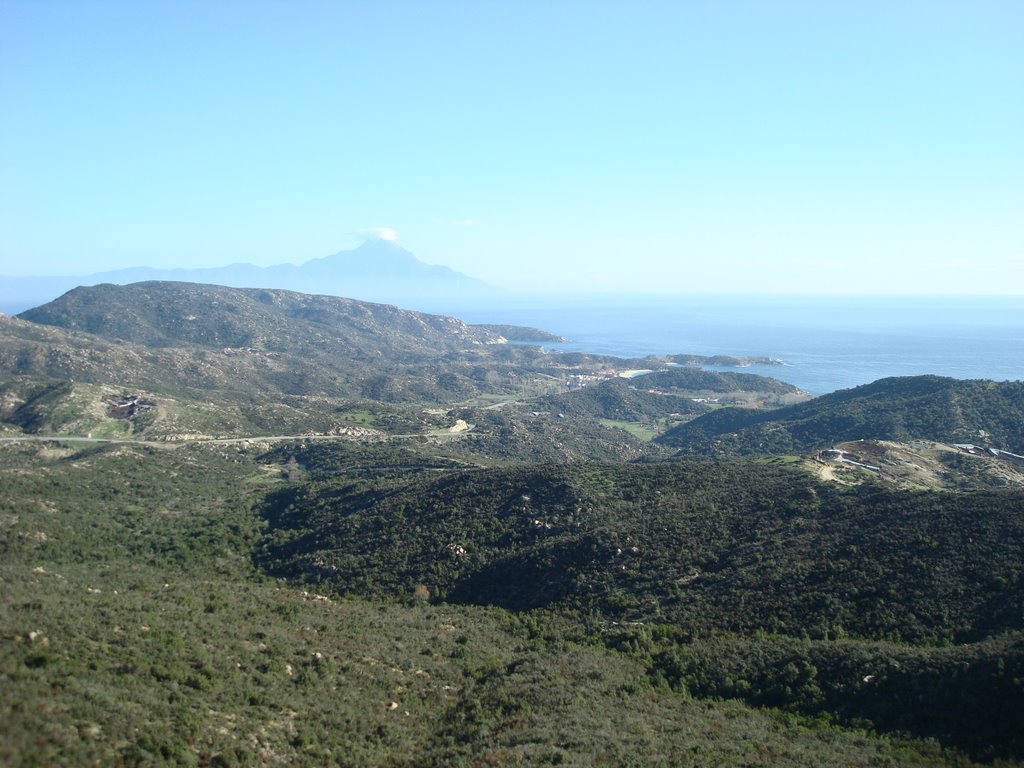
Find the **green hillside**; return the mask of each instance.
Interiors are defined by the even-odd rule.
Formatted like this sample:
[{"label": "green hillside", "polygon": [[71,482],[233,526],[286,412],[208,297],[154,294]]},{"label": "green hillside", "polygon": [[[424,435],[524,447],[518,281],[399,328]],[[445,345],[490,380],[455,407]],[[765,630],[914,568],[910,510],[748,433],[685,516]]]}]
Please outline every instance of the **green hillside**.
[{"label": "green hillside", "polygon": [[[668,368],[628,378],[618,376],[606,377],[562,393],[541,396],[530,401],[529,410],[535,419],[553,416],[560,420],[569,420],[571,429],[577,433],[594,431],[595,423],[616,430],[626,446],[630,444],[622,437],[627,434],[646,443],[645,453],[651,456],[667,457],[669,451],[647,441],[678,424],[728,404],[742,404],[748,407],[777,407],[780,403],[804,400],[807,396],[791,385],[765,377],[730,372],[720,373],[691,368]],[[624,458],[613,455],[604,456],[591,452],[587,458]],[[646,364],[643,359],[628,361],[632,365]],[[651,360],[646,360],[651,365],[664,364]]]},{"label": "green hillside", "polygon": [[[621,627],[579,623],[550,612],[515,613],[496,608],[446,603],[415,589],[400,599],[339,598],[326,584],[316,589],[260,574],[267,533],[258,511],[328,468],[358,476],[445,469],[416,457],[367,453],[349,454],[346,464],[297,453],[309,465],[279,464],[280,452],[261,460],[245,446],[150,449],[136,446],[0,446],[0,581],[0,717],[0,763],[13,766],[144,765],[456,766],[529,764],[707,766],[877,764],[897,766],[972,765],[970,758],[947,751],[955,743],[979,757],[1018,754],[1018,745],[1006,731],[1016,689],[1001,690],[999,681],[1020,675],[1019,646],[1009,639],[931,651],[901,645],[753,639],[730,635],[679,644],[669,627]],[[967,720],[952,734],[929,707],[910,707],[915,719],[895,721],[898,732],[922,733],[922,723],[942,726],[939,743],[869,730],[873,716],[883,728],[884,704],[923,690],[941,690]],[[978,721],[980,693],[997,715],[968,740],[963,732]],[[825,713],[839,700],[858,719],[846,724]],[[878,697],[858,682],[868,671],[879,674]]]},{"label": "green hillside", "polygon": [[[767,377],[729,372],[713,372],[692,368],[675,368],[648,373],[631,378],[613,378],[563,394],[545,397],[538,402],[538,407],[563,413],[629,421],[675,415],[688,418],[710,411],[723,400],[741,399],[747,402],[774,401],[781,397],[798,397],[799,391],[796,387]],[[709,397],[717,401],[709,405]]]},{"label": "green hillside", "polygon": [[820,483],[800,467],[768,463],[694,461],[642,466],[595,465],[410,473],[338,480],[330,461],[337,448],[309,445],[296,454],[286,447],[278,451],[316,468],[309,482],[271,499],[265,513],[271,528],[264,561],[274,573],[312,579],[345,594],[403,596],[422,584],[444,599],[524,610],[547,606],[597,612],[613,620],[670,621],[697,635],[718,631],[929,642],[964,642],[1019,628],[1024,604],[1024,508],[1019,492],[934,493],[901,491],[877,484],[852,488]]},{"label": "green hillside", "polygon": [[[739,372],[709,371],[694,367],[683,366],[654,371],[638,379],[637,383],[647,387],[686,392],[704,392],[724,394],[733,393],[752,393],[781,396],[799,394],[800,390],[791,384],[769,377]],[[712,361],[716,358],[705,358]]]},{"label": "green hillside", "polygon": [[655,394],[642,389],[627,379],[611,379],[604,382],[562,394],[543,398],[537,404],[537,408],[566,414],[618,420],[637,421],[643,419],[660,418],[675,414],[690,416],[706,412],[709,407],[695,402],[689,397],[679,394]]},{"label": "green hillside", "polygon": [[[669,365],[664,358],[616,359],[503,343],[488,329],[391,307],[284,292],[150,283],[77,290],[20,318],[0,317],[0,764],[15,766],[127,765],[573,766],[1004,766],[1024,764],[1024,499],[1014,457],[973,456],[939,440],[1024,452],[1024,384],[919,377],[887,380],[811,400],[796,388],[770,378]],[[815,459],[814,450],[835,444],[885,472]]]},{"label": "green hillside", "polygon": [[658,438],[664,444],[691,452],[768,453],[806,452],[844,441],[863,439],[908,440],[918,438],[988,446],[1019,453],[1024,451],[1024,382],[967,381],[933,376],[882,379],[867,385],[818,397],[810,401],[772,411],[724,409],[676,427]]},{"label": "green hillside", "polygon": [[404,353],[415,359],[497,340],[497,334],[452,318],[402,310],[397,307],[329,296],[316,296],[280,290],[244,289],[202,284],[152,281],[119,286],[109,284],[77,288],[43,306],[21,313],[20,319],[153,346],[176,346],[256,348],[279,353],[329,355],[342,351],[345,357],[357,359],[383,350],[390,358]]},{"label": "green hillside", "polygon": [[508,368],[550,375],[551,358],[536,348],[504,344],[496,333],[466,324],[454,318],[407,311],[387,305],[277,291],[167,282],[148,282],[123,286],[105,285],[75,289],[55,301],[14,318],[0,318],[0,373],[63,377],[173,393],[198,390],[235,391],[247,393],[362,398],[394,403],[458,401],[485,393],[517,392],[519,383],[509,381]]},{"label": "green hillside", "polygon": [[258,560],[268,572],[346,596],[382,599],[427,599],[444,604],[496,606],[524,615],[559,616],[609,645],[643,658],[654,679],[691,694],[722,696],[848,722],[864,717],[878,729],[915,733],[982,754],[1018,754],[1024,706],[1024,568],[1024,498],[1019,491],[958,493],[910,492],[875,484],[847,487],[819,483],[803,469],[775,462],[689,462],[643,466],[599,465],[446,471],[406,467],[353,475],[350,454],[321,447],[279,448],[278,460],[294,461],[309,471],[304,482],[268,497],[262,513],[270,525]]}]

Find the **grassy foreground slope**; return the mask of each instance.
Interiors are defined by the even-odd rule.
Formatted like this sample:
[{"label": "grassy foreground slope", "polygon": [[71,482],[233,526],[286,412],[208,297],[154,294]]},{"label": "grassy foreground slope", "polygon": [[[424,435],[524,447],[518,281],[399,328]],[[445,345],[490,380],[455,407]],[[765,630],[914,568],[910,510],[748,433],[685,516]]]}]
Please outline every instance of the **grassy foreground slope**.
[{"label": "grassy foreground slope", "polygon": [[743,702],[693,698],[666,676],[652,676],[651,655],[612,647],[553,616],[516,615],[500,609],[432,603],[421,595],[398,601],[334,598],[263,576],[252,564],[264,527],[253,505],[302,469],[257,462],[249,451],[238,447],[158,449],[135,447],[9,446],[0,447],[0,553],[0,763],[13,766],[144,765],[343,765],[364,766],[499,765],[936,765],[954,760],[940,748],[751,707]]}]

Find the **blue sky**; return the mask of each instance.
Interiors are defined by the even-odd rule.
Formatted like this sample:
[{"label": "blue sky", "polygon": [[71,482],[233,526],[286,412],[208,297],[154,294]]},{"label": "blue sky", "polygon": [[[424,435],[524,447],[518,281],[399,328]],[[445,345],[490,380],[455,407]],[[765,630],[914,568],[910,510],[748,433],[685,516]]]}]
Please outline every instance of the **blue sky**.
[{"label": "blue sky", "polygon": [[523,2],[125,2],[0,0],[0,274],[80,274],[121,267],[296,263],[358,245],[361,233],[387,227],[418,257],[512,288],[646,293],[783,293],[1024,294],[1024,5],[1017,1],[779,2]]}]

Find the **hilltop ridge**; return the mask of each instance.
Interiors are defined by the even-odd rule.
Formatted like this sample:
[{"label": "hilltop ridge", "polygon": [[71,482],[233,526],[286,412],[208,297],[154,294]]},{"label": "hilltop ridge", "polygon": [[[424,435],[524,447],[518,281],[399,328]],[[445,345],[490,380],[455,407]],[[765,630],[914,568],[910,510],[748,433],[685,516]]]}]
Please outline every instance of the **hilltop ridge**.
[{"label": "hilltop ridge", "polygon": [[724,453],[782,453],[827,448],[833,443],[864,438],[895,440],[922,438],[954,443],[978,443],[1016,452],[1024,451],[1024,382],[997,382],[982,380],[961,380],[937,376],[890,377],[772,411],[725,409],[710,413],[666,432],[658,438],[661,443],[688,451],[713,449]]},{"label": "hilltop ridge", "polygon": [[304,294],[286,290],[241,288],[182,282],[150,281],[121,286],[108,284],[76,288],[47,304],[19,314],[20,319],[153,346],[259,347],[278,352],[309,352],[315,345],[328,345],[332,353],[347,351],[349,358],[381,351],[429,356],[478,344],[504,343],[503,336],[453,318],[401,309],[396,306],[323,295]]}]

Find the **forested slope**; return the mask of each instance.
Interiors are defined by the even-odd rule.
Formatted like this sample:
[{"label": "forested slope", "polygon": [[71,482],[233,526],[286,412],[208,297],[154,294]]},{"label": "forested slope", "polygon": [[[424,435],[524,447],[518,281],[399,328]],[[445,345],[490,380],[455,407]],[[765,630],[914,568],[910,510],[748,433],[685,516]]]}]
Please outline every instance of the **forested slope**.
[{"label": "forested slope", "polygon": [[[167,451],[136,446],[0,445],[0,620],[0,763],[13,766],[144,765],[456,766],[518,764],[707,766],[877,764],[896,766],[972,765],[961,749],[980,759],[1021,754],[1011,727],[1019,708],[1020,642],[1009,637],[946,649],[884,644],[758,639],[726,634],[683,641],[674,625],[614,626],[602,619],[582,623],[551,611],[521,613],[438,601],[421,592],[383,599],[339,598],[326,583],[318,590],[264,576],[253,566],[266,556],[259,513],[311,480],[319,487],[333,470],[370,480],[451,471],[447,462],[374,451],[316,457],[296,446],[293,463],[280,451],[255,462],[258,446],[196,446]],[[553,476],[538,487],[537,502],[555,502],[564,478]],[[387,551],[374,566],[379,575],[396,561]],[[276,528],[268,545],[278,547],[283,529]],[[877,676],[877,686],[860,682],[868,673]]]},{"label": "forested slope", "polygon": [[588,465],[445,471],[402,469],[339,481],[335,471],[347,458],[311,447],[276,454],[307,467],[306,483],[269,495],[263,513],[270,526],[258,560],[267,571],[349,596],[414,599],[493,606],[576,622],[608,644],[645,659],[653,679],[692,694],[726,696],[818,715],[868,719],[877,728],[931,736],[979,754],[1017,754],[1024,707],[1024,497],[1018,492],[907,492],[871,482],[854,488],[820,483],[802,469],[772,462],[696,461],[648,466]]},{"label": "forested slope", "polygon": [[[968,641],[1024,626],[1024,503],[1018,492],[909,492],[874,483],[852,488],[820,483],[802,469],[768,463],[689,461],[645,466],[579,465],[409,474],[337,481],[328,474],[271,499],[265,512],[271,527],[264,560],[272,571],[324,583],[339,591],[367,595],[405,595],[421,584],[445,599],[523,609],[555,606],[597,612],[613,620],[662,618],[698,634],[719,630],[913,641]],[[325,447],[309,447],[298,456],[301,464],[323,463]]]}]

